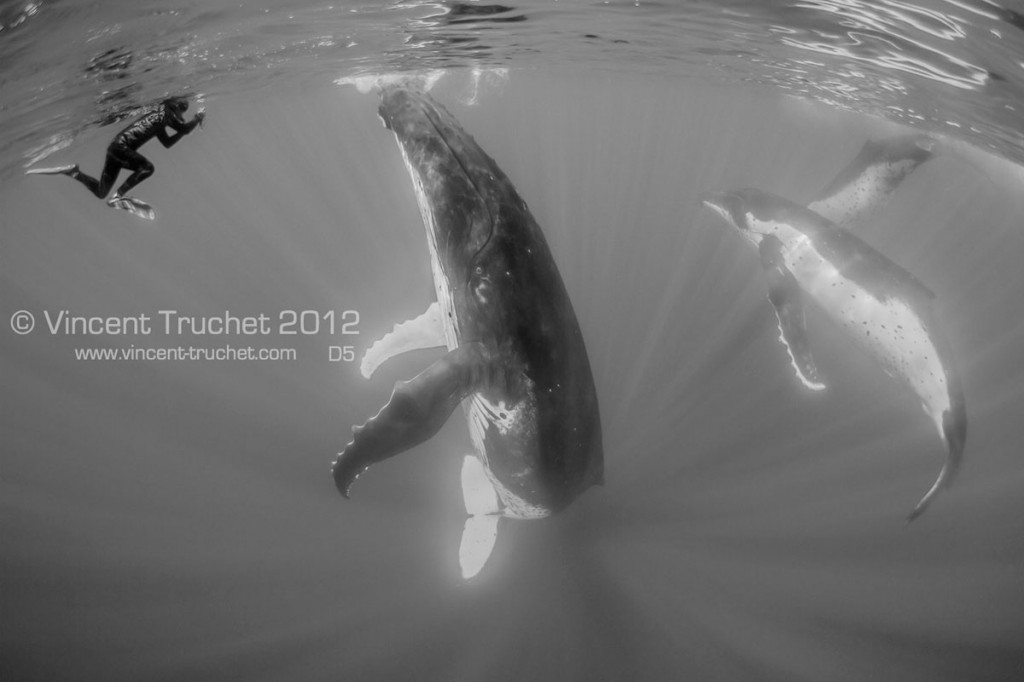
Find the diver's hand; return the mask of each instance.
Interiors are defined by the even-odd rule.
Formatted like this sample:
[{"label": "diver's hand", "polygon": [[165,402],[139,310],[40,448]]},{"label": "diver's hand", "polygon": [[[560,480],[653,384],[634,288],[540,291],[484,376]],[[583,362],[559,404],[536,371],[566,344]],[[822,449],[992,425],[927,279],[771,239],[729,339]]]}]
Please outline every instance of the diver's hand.
[{"label": "diver's hand", "polygon": [[205,116],[205,110],[201,109],[195,114],[194,120],[195,119],[200,127],[202,127]]}]

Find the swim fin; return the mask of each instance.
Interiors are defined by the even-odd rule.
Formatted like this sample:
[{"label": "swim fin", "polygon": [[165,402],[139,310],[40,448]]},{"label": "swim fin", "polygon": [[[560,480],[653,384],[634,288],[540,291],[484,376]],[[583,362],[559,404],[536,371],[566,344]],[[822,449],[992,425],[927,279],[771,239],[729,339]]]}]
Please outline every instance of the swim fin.
[{"label": "swim fin", "polygon": [[124,197],[116,195],[107,200],[107,204],[112,207],[125,210],[143,219],[152,220],[155,218],[155,211],[149,204],[139,199],[131,197]]},{"label": "swim fin", "polygon": [[26,171],[26,175],[38,174],[49,175],[65,174],[66,175],[77,169],[77,164],[70,164],[61,166],[53,167],[33,168]]}]

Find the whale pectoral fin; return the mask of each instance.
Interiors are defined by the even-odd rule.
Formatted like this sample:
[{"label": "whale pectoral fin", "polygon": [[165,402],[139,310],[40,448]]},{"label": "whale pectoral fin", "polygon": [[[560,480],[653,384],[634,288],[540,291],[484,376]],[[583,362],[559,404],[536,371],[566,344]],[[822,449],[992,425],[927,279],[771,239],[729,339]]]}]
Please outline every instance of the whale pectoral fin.
[{"label": "whale pectoral fin", "polygon": [[459,561],[463,579],[470,579],[477,575],[489,559],[495,545],[498,527],[501,517],[495,514],[470,516],[466,519],[459,550]]},{"label": "whale pectoral fin", "polygon": [[927,508],[942,489],[948,488],[959,467],[959,454],[954,455],[951,451],[942,468],[938,477],[931,487],[916,505],[906,518],[906,522],[910,523],[920,516]]},{"label": "whale pectoral fin", "polygon": [[908,516],[906,520],[908,524],[922,514],[941,490],[948,488],[959,469],[965,445],[967,424],[962,402],[957,409],[944,411],[941,417],[941,430],[943,438],[947,446],[947,457],[938,477],[932,486],[917,504]]},{"label": "whale pectoral fin", "polygon": [[362,358],[360,370],[364,378],[370,378],[379,366],[393,357],[409,351],[446,346],[439,304],[435,300],[424,313],[403,323],[396,324],[393,330],[371,345]]},{"label": "whale pectoral fin", "polygon": [[333,464],[334,480],[341,494],[346,497],[354,480],[370,466],[400,453],[432,437],[442,426],[459,403],[474,390],[485,375],[484,371],[489,357],[486,347],[480,343],[470,343],[452,350],[410,381],[399,381],[396,385],[389,401],[377,414],[362,426],[353,429],[353,438]]},{"label": "whale pectoral fin", "polygon": [[806,331],[805,316],[799,284],[784,264],[781,253],[781,242],[775,237],[767,236],[761,240],[759,248],[761,259],[768,281],[768,297],[775,309],[779,325],[780,339],[786,348],[797,376],[807,388],[817,391],[825,389],[825,384],[821,381],[811,353]]}]

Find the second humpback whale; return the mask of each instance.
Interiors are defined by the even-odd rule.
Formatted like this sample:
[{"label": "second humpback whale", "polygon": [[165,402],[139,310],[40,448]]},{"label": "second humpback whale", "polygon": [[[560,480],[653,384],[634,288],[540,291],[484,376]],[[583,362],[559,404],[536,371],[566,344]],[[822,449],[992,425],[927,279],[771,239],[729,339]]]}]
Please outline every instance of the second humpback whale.
[{"label": "second humpback whale", "polygon": [[361,369],[366,377],[388,358],[408,350],[444,346],[448,352],[411,380],[397,382],[389,402],[362,427],[355,427],[353,438],[336,460],[332,471],[339,490],[346,498],[355,479],[369,466],[407,450],[433,436],[462,402],[476,454],[463,460],[462,479],[467,518],[459,557],[464,578],[480,571],[494,545],[500,518],[539,519],[563,508],[587,488],[603,481],[603,458],[597,396],[576,316],[543,234],[509,179],[448,111],[421,90],[392,86],[382,89],[379,113],[387,128],[394,132],[409,172],[426,231],[436,299],[424,314],[395,328],[366,352]]},{"label": "second humpback whale", "polygon": [[769,283],[769,297],[777,312],[782,337],[799,377],[810,387],[823,388],[812,358],[804,326],[803,294],[811,298],[892,376],[914,390],[947,446],[947,457],[938,479],[910,514],[910,521],[920,515],[942,487],[947,486],[959,467],[966,437],[966,414],[960,381],[950,361],[950,352],[937,330],[932,309],[933,294],[913,276],[852,233],[809,209],[754,188],[704,194],[703,203],[719,214],[757,248]]}]

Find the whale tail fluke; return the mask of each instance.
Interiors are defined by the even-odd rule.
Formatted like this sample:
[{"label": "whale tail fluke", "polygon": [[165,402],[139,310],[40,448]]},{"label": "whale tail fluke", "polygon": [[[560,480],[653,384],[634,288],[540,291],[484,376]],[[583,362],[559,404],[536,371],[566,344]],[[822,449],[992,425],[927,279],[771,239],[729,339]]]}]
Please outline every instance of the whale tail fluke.
[{"label": "whale tail fluke", "polygon": [[465,522],[459,552],[459,561],[463,579],[468,580],[476,576],[487,562],[495,546],[501,512],[501,506],[496,492],[487,475],[481,462],[474,456],[465,456],[461,473],[461,479],[465,508],[468,516]]},{"label": "whale tail fluke", "polygon": [[938,477],[933,485],[907,517],[908,524],[917,518],[924,512],[938,492],[949,487],[960,467],[966,439],[966,418],[963,410],[959,409],[954,412],[947,411],[943,413],[942,424],[943,437],[948,447],[947,458]]}]

